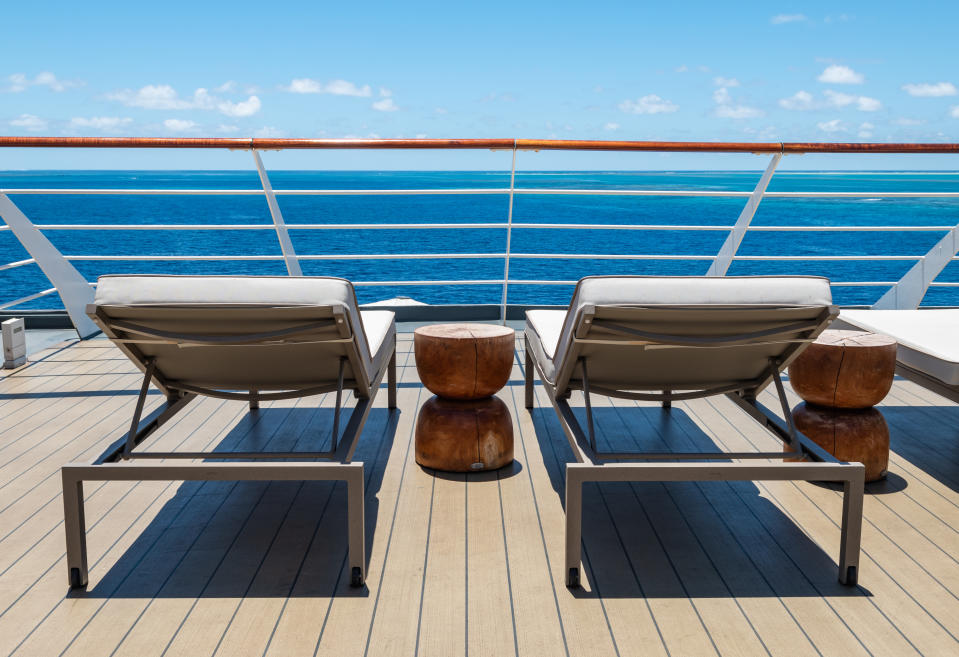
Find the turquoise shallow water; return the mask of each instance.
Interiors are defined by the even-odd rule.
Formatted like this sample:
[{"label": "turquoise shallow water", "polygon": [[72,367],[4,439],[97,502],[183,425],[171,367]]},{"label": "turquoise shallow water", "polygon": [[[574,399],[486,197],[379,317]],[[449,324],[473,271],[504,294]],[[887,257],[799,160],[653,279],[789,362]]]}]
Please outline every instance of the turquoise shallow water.
[{"label": "turquoise shallow water", "polygon": [[[297,254],[504,252],[508,201],[505,195],[464,196],[281,196],[278,201],[287,223],[502,223],[504,228],[476,230],[421,230],[291,231]],[[35,223],[214,224],[271,223],[263,196],[12,196],[13,200]],[[555,195],[517,196],[514,202],[514,222],[535,223],[732,225],[746,201],[742,198],[610,197]],[[955,225],[959,220],[959,199],[879,199],[823,200],[766,198],[755,215],[754,225],[838,226],[843,225]],[[275,234],[267,231],[50,231],[46,234],[63,253],[74,255],[280,254]],[[512,235],[512,253],[542,253],[714,255],[726,232],[515,229]],[[0,188],[73,188],[260,189],[255,171],[31,171],[0,173]],[[923,255],[943,236],[939,232],[771,233],[748,233],[739,251],[740,255]],[[525,172],[516,174],[516,187],[615,189],[683,189],[751,191],[760,176],[758,172]],[[270,171],[274,189],[350,189],[499,188],[509,186],[508,172],[314,172]],[[355,280],[502,279],[504,262],[500,257],[471,260],[302,261],[304,274],[343,276]],[[959,174],[945,172],[778,172],[768,191],[959,192]],[[692,275],[705,273],[709,261],[513,260],[510,266],[510,280],[568,280],[599,273]],[[913,263],[909,261],[798,261],[782,262],[736,261],[729,274],[825,274],[835,281],[898,280]],[[284,274],[283,262],[153,262],[79,261],[74,264],[92,281],[100,274],[126,272]],[[362,303],[404,294],[428,303],[499,303],[500,286],[371,286],[357,290]],[[50,287],[37,266],[33,265],[1,272],[5,301]],[[510,303],[567,303],[571,287],[514,285],[509,292]],[[886,288],[835,286],[834,297],[841,304],[871,304]],[[10,232],[0,232],[0,264],[28,257]],[[959,288],[931,288],[923,305],[959,305]],[[959,282],[959,262],[952,262],[937,280]],[[54,295],[23,306],[35,308],[58,307],[60,301]]]}]

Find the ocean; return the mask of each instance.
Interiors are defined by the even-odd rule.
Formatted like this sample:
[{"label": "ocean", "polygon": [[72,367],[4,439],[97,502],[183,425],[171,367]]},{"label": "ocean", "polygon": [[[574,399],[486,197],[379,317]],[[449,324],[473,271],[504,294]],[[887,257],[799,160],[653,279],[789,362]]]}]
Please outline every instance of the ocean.
[{"label": "ocean", "polygon": [[[287,223],[503,223],[503,229],[421,230],[413,229],[290,231],[296,254],[503,253],[505,248],[508,201],[506,194],[457,196],[282,196],[277,200]],[[272,223],[263,196],[150,196],[10,195],[19,208],[36,224],[237,224]],[[744,198],[707,198],[556,195],[516,195],[512,221],[522,223],[732,225],[746,202]],[[953,226],[959,223],[959,199],[766,199],[760,205],[752,225],[840,226],[851,225]],[[274,232],[268,231],[46,231],[46,235],[67,255],[268,255],[281,253]],[[726,232],[513,229],[511,253],[533,253],[714,255],[725,238]],[[0,171],[0,188],[260,189],[256,171]],[[749,232],[739,250],[739,255],[843,256],[925,254],[944,234],[939,232]],[[516,187],[752,191],[762,172],[516,172]],[[274,189],[383,189],[508,188],[509,172],[269,171]],[[470,259],[300,261],[304,275],[339,275],[357,281],[478,280],[503,278],[503,258]],[[775,174],[768,191],[959,192],[959,172],[794,172],[782,171]],[[510,280],[573,280],[591,274],[697,275],[707,272],[708,260],[571,260],[511,259]],[[792,260],[783,262],[737,261],[728,274],[815,274],[837,281],[896,281],[915,263],[911,261],[834,261]],[[286,274],[283,261],[180,261],[168,262],[74,261],[75,266],[90,280],[107,273]],[[357,291],[361,304],[403,295],[430,304],[500,303],[502,290],[499,285],[359,287]],[[3,271],[0,304],[51,287],[36,265]],[[572,287],[551,285],[511,285],[509,303],[568,303]],[[872,304],[886,288],[835,286],[834,299],[842,305]],[[29,258],[10,231],[0,232],[0,264]],[[930,288],[923,306],[959,305],[959,288]],[[55,294],[19,306],[33,309],[62,307]],[[953,260],[937,280],[959,282],[959,262]]]}]

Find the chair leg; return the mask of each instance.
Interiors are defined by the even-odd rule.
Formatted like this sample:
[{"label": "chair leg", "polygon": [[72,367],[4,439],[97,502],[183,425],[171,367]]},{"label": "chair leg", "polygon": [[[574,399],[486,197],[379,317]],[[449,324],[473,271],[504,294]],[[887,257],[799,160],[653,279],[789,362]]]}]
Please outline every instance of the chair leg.
[{"label": "chair leg", "polygon": [[[671,400],[667,400],[662,401],[662,408],[665,409],[671,409]],[[668,394],[672,391],[668,389],[666,389],[662,391],[664,394]]]},{"label": "chair leg", "polygon": [[68,580],[70,588],[81,588],[86,586],[88,582],[88,571],[85,528],[83,492],[83,481],[73,479],[66,470],[62,470],[64,515],[64,525],[66,533]]},{"label": "chair leg", "polygon": [[396,348],[394,344],[393,352],[389,362],[387,375],[388,379],[388,409],[395,409],[397,406],[397,365]]},{"label": "chair leg", "polygon": [[528,410],[534,407],[534,367],[532,355],[529,346],[528,339],[525,344],[525,405]]},{"label": "chair leg", "polygon": [[360,587],[364,585],[366,576],[365,547],[364,489],[364,468],[361,466],[351,471],[347,480],[348,530],[348,559],[350,566],[350,587]]},{"label": "chair leg", "polygon": [[565,561],[566,587],[576,587],[580,585],[581,541],[582,530],[582,493],[583,483],[576,468],[566,467],[566,490],[565,494],[566,528]]},{"label": "chair leg", "polygon": [[844,482],[840,553],[839,558],[839,580],[842,584],[853,586],[857,585],[859,556],[860,552],[862,519],[864,495],[864,467],[860,466],[855,476]]}]

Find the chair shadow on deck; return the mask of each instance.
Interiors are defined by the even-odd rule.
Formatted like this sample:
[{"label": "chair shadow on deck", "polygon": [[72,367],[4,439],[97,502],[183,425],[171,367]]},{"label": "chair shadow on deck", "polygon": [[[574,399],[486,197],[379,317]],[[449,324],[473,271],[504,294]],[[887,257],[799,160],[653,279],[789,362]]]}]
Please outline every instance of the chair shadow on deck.
[{"label": "chair shadow on deck", "polygon": [[899,406],[883,405],[879,407],[890,430],[890,451],[911,464],[952,491],[959,492],[959,405],[944,400],[941,406]]},{"label": "chair shadow on deck", "polygon": [[[789,516],[770,499],[770,491],[760,482],[672,482],[589,483],[585,486],[583,503],[584,587],[569,590],[574,597],[628,598],[687,598],[869,596],[864,587],[846,587],[836,581],[841,501],[838,497],[826,512],[836,523],[835,542],[821,547],[802,531],[803,516]],[[658,406],[593,407],[599,450],[720,452],[724,449],[700,428],[686,411],[678,407],[666,410]],[[554,491],[565,501],[565,467],[574,457],[552,407],[531,410],[534,427]],[[730,403],[727,419],[734,426],[754,421]],[[807,514],[811,502],[800,495],[797,506]],[[774,452],[779,441],[771,438],[761,449]],[[581,402],[573,409],[581,423],[586,426]],[[544,529],[562,534],[563,526]]]},{"label": "chair shadow on deck", "polygon": [[[102,563],[91,560],[91,587],[70,596],[113,598],[154,598],[330,597],[334,595],[368,595],[368,588],[350,589],[347,562],[346,482],[228,482],[173,482],[176,492],[143,529],[131,528],[138,534],[134,542],[111,564],[109,552]],[[244,413],[212,451],[312,451],[328,449],[333,412],[330,408],[269,408]],[[378,494],[401,410],[371,409],[353,460],[365,463],[365,550],[369,565],[378,512]],[[174,429],[159,439],[156,449],[166,449],[184,438]],[[103,490],[117,491],[120,484],[113,483]]]}]

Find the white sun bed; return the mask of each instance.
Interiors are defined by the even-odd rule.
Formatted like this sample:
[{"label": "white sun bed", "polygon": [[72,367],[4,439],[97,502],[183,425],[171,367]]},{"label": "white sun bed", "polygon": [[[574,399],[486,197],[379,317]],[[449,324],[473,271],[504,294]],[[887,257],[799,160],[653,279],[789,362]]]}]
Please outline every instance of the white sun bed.
[{"label": "white sun bed", "polygon": [[[566,467],[566,585],[578,586],[581,549],[583,483],[593,481],[780,480],[831,480],[845,484],[839,559],[839,581],[856,584],[862,516],[864,469],[861,464],[841,463],[795,430],[779,373],[837,317],[827,279],[812,277],[590,277],[579,280],[569,310],[532,310],[527,313],[526,340],[526,406],[534,407],[533,380],[535,367],[568,438],[577,462]],[[725,394],[790,448],[763,452],[636,452],[599,450],[594,431],[590,394],[629,399],[661,401],[667,408],[671,401]],[[756,394],[771,382],[776,385],[784,420],[756,402]],[[568,402],[573,390],[583,391],[587,429],[582,429]],[[804,457],[818,462],[781,462],[785,458]]]},{"label": "white sun bed", "polygon": [[[83,481],[196,480],[338,480],[347,482],[349,564],[352,584],[359,587],[365,581],[364,496],[363,463],[351,461],[358,439],[384,375],[388,374],[388,406],[395,409],[396,390],[395,325],[392,311],[359,311],[352,284],[345,279],[319,277],[157,276],[104,276],[99,279],[94,302],[86,310],[107,336],[145,373],[129,431],[92,464],[67,464],[62,469],[69,586],[84,587],[88,581],[83,506]],[[146,438],[199,395],[247,401],[252,411],[262,401],[304,397],[329,392],[336,394],[331,437],[317,436],[317,442],[329,444],[327,450],[306,452],[212,452],[146,451],[136,449]],[[166,403],[140,421],[151,383],[165,395]],[[343,391],[351,389],[358,400],[341,436],[340,414]],[[254,462],[226,462],[241,459]]]},{"label": "white sun bed", "polygon": [[897,373],[955,402],[959,402],[959,309],[932,309],[928,310],[842,310],[838,321],[852,327],[888,335],[897,341]]}]

